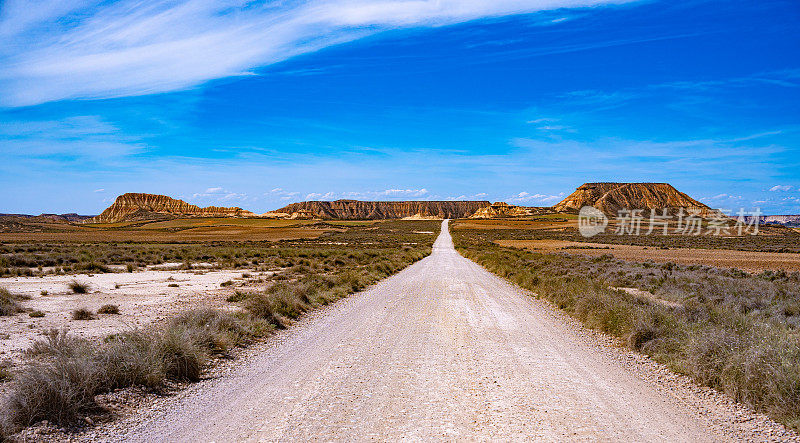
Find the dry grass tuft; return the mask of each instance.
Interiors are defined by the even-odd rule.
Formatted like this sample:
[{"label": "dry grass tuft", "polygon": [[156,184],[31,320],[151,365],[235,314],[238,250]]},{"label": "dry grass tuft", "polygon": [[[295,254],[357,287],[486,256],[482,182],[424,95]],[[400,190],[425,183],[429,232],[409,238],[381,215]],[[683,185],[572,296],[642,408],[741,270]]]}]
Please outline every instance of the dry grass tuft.
[{"label": "dry grass tuft", "polygon": [[83,307],[72,311],[71,316],[72,320],[93,320],[96,318],[93,312],[87,308]]},{"label": "dry grass tuft", "polygon": [[12,293],[5,288],[0,288],[0,316],[8,316],[23,312],[26,310],[18,303],[21,300],[27,299],[27,297]]},{"label": "dry grass tuft", "polygon": [[68,288],[74,293],[79,294],[84,294],[89,292],[90,288],[89,284],[78,282],[77,280],[73,280],[68,284]]},{"label": "dry grass tuft", "polygon": [[120,310],[118,306],[113,304],[105,304],[98,309],[97,313],[100,314],[108,314],[115,315],[120,314]]}]

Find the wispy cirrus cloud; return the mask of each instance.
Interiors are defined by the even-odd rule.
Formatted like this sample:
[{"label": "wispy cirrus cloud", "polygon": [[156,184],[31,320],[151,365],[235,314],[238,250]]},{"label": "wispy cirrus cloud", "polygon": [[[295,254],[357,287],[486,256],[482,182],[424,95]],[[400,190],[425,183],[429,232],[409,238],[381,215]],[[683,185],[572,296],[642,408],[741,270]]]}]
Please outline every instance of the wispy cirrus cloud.
[{"label": "wispy cirrus cloud", "polygon": [[204,192],[194,193],[191,198],[198,199],[208,200],[216,202],[244,201],[248,199],[248,195],[245,193],[238,193],[229,191],[222,187],[209,187]]},{"label": "wispy cirrus cloud", "polygon": [[566,8],[577,8],[628,2],[633,0],[364,0],[301,0],[258,3],[242,0],[194,0],[141,2],[136,0],[104,2],[98,0],[42,1],[33,8],[27,0],[7,0],[0,7],[0,69],[0,106],[24,106],[65,99],[91,99],[141,95],[187,89],[215,79],[252,74],[254,70],[298,55],[386,30],[411,27],[448,25],[483,18]]},{"label": "wispy cirrus cloud", "polygon": [[563,199],[565,193],[562,193],[551,195],[540,193],[531,193],[524,191],[517,194],[510,196],[505,199],[506,202],[520,205],[536,203],[537,204],[542,204],[551,205]]},{"label": "wispy cirrus cloud", "polygon": [[375,191],[359,191],[329,192],[321,193],[315,192],[309,193],[305,196],[305,200],[318,200],[327,201],[341,199],[379,200],[403,200],[411,198],[418,199],[431,199],[427,189],[422,188],[420,189],[390,189]]},{"label": "wispy cirrus cloud", "polygon": [[0,137],[3,141],[3,149],[0,153],[0,158],[43,158],[62,157],[89,160],[94,160],[125,157],[144,151],[146,147],[139,139],[125,134],[118,128],[98,116],[73,116],[58,120],[13,120],[0,122]]}]

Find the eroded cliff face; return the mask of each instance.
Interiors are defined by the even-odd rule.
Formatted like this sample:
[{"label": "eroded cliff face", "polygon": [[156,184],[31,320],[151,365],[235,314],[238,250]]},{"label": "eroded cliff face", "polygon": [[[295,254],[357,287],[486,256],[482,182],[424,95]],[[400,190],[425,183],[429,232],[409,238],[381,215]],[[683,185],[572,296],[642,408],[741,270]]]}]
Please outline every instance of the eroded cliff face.
[{"label": "eroded cliff face", "polygon": [[285,214],[291,218],[309,218],[355,220],[399,219],[412,217],[419,218],[467,218],[480,209],[490,206],[489,201],[372,201],[339,200],[335,201],[310,201],[291,204],[273,212]]},{"label": "eroded cliff face", "polygon": [[[758,217],[758,224],[778,224],[791,227],[800,227],[800,215],[766,215]],[[744,217],[747,222],[751,222],[754,217],[752,216],[746,216]],[[733,216],[735,219],[736,217],[735,210]]]},{"label": "eroded cliff face", "polygon": [[561,212],[572,212],[577,211],[584,206],[593,206],[607,214],[616,216],[621,209],[675,209],[679,208],[699,210],[704,216],[716,211],[683,193],[666,183],[585,183],[562,201],[554,206],[555,210]]},{"label": "eroded cliff face", "polygon": [[509,218],[526,217],[540,215],[546,213],[553,212],[553,209],[549,207],[528,207],[512,205],[504,202],[496,202],[488,206],[480,209],[470,216],[470,218],[479,219]]},{"label": "eroded cliff face", "polygon": [[184,201],[161,195],[141,193],[127,193],[118,197],[112,205],[105,210],[101,214],[86,221],[88,223],[112,223],[133,220],[143,220],[164,217],[238,217],[256,216],[252,212],[236,207],[201,207],[190,204]]}]

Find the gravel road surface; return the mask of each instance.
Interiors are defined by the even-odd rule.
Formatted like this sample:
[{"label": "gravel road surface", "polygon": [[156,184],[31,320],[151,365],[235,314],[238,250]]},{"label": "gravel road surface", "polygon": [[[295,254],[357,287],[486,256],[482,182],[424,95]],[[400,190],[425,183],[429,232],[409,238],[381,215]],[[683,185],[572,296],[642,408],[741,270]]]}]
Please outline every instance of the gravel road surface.
[{"label": "gravel road surface", "polygon": [[761,440],[794,438],[792,433],[706,389],[698,388],[644,358],[611,346],[550,307],[459,255],[454,249],[445,221],[432,255],[367,290],[313,314],[242,361],[224,375],[193,386],[174,397],[87,438],[132,441],[167,441],[408,440],[686,441]]}]

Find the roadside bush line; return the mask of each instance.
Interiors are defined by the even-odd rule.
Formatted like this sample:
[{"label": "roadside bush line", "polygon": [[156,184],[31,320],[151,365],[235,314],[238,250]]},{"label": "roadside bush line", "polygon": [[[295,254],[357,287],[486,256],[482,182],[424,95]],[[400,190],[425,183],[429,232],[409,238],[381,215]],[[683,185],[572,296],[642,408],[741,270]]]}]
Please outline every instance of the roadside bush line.
[{"label": "roadside bush line", "polygon": [[[596,258],[554,254],[544,254],[505,248],[470,237],[468,233],[458,231],[454,238],[459,251],[488,270],[546,299],[590,327],[621,338],[630,348],[648,355],[676,372],[688,375],[701,384],[714,388],[792,428],[800,428],[800,331],[797,327],[794,304],[798,299],[798,275],[773,273],[753,276],[740,271],[691,266],[634,264],[619,261],[608,256]],[[676,303],[667,305],[618,290],[617,286],[628,286],[650,291],[657,296]]]},{"label": "roadside bush line", "polygon": [[397,272],[430,254],[429,244],[422,246],[353,251],[342,256],[341,261],[322,273],[310,260],[303,270],[293,268],[288,271],[292,280],[280,281],[263,290],[250,293],[238,293],[231,301],[241,303],[244,309],[233,313],[216,309],[198,309],[185,312],[161,326],[152,326],[107,336],[100,343],[72,336],[63,331],[51,331],[46,339],[35,342],[26,354],[27,361],[14,374],[9,394],[0,406],[0,439],[44,419],[62,425],[74,424],[82,418],[100,412],[94,396],[120,388],[141,386],[160,391],[168,381],[194,382],[199,380],[212,357],[226,355],[231,348],[245,346],[279,328],[285,328],[307,311],[345,297]]}]

